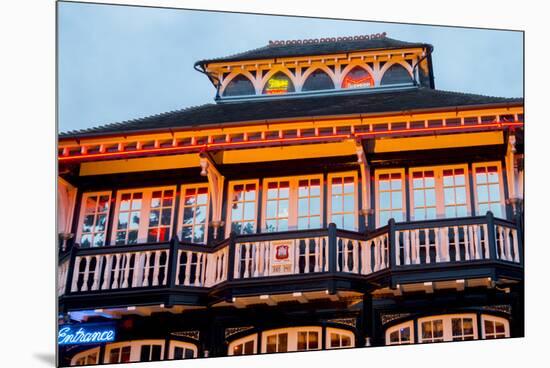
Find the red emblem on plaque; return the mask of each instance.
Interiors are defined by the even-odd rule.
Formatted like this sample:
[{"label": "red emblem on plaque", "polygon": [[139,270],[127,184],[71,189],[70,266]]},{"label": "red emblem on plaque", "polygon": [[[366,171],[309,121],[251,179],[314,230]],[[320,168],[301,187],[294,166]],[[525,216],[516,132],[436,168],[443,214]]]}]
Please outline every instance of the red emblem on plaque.
[{"label": "red emblem on plaque", "polygon": [[276,253],[275,255],[277,260],[279,260],[288,259],[289,255],[289,246],[287,245],[281,245],[276,247]]}]

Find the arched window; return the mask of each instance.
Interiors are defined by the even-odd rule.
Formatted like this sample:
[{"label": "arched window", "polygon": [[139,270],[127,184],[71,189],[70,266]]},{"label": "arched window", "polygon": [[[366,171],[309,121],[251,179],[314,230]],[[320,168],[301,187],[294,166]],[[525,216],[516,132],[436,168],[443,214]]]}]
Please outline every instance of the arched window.
[{"label": "arched window", "polygon": [[342,82],[342,88],[357,88],[374,87],[374,80],[368,71],[358,66],[357,66],[350,70],[344,78]]},{"label": "arched window", "polygon": [[291,80],[287,75],[282,72],[277,72],[267,81],[263,89],[263,94],[282,94],[290,92],[294,92],[295,90],[294,86]]},{"label": "arched window", "polygon": [[225,88],[222,96],[234,96],[253,95],[255,94],[255,90],[253,85],[249,78],[242,74],[239,74],[231,80]]},{"label": "arched window", "polygon": [[302,91],[312,91],[321,90],[334,89],[334,84],[328,74],[321,69],[317,69],[312,73],[308,76],[303,86]]},{"label": "arched window", "polygon": [[387,69],[383,76],[381,81],[381,85],[387,85],[407,83],[411,83],[412,79],[409,73],[402,65],[398,64],[394,64]]}]

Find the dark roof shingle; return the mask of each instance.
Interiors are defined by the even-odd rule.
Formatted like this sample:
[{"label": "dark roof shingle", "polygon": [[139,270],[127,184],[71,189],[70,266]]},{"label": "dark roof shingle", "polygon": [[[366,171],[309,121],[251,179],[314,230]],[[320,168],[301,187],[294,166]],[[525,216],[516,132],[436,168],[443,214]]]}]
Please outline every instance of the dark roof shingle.
[{"label": "dark roof shingle", "polygon": [[252,100],[230,103],[208,104],[160,114],[152,116],[80,130],[60,133],[59,137],[63,139],[115,134],[197,127],[207,125],[220,125],[269,120],[357,114],[386,113],[393,113],[403,111],[499,104],[523,104],[523,98],[504,98],[436,90],[421,87],[406,90],[370,93],[330,95],[310,97]]},{"label": "dark roof shingle", "polygon": [[301,44],[269,45],[230,56],[197,61],[194,65],[203,65],[215,62],[226,62],[246,60],[267,59],[286,57],[293,57],[313,55],[321,55],[334,54],[358,51],[382,49],[396,49],[416,47],[433,47],[427,43],[407,42],[384,37],[366,40],[355,40]]}]

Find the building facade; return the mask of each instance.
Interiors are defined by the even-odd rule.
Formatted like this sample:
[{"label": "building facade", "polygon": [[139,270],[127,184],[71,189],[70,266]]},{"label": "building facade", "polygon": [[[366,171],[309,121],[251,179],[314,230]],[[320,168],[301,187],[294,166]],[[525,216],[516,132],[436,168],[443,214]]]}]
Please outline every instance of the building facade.
[{"label": "building facade", "polygon": [[58,291],[59,299],[59,353],[61,366],[111,363],[481,339],[520,337],[524,335],[523,232],[523,100],[435,90],[431,44],[397,41],[380,34],[362,36],[292,41],[272,41],[265,47],[222,58],[196,62],[195,67],[214,85],[215,103],[59,135],[58,221],[59,241]]}]

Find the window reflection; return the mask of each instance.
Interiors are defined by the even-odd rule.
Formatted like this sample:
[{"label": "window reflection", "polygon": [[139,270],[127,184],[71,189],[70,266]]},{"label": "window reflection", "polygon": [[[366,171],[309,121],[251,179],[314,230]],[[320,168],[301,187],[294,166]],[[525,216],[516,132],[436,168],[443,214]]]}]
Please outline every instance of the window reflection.
[{"label": "window reflection", "polygon": [[181,236],[182,240],[197,243],[202,243],[206,242],[207,217],[208,209],[208,188],[204,186],[198,187],[189,187],[184,190],[183,209],[183,214]]},{"label": "window reflection", "polygon": [[231,231],[234,231],[238,234],[248,234],[255,233],[256,227],[256,199],[257,192],[255,183],[249,183],[247,184],[234,184],[233,186],[231,202]]},{"label": "window reflection", "polygon": [[476,186],[477,202],[479,215],[485,215],[488,211],[492,211],[495,217],[503,217],[503,212],[501,195],[500,190],[500,181],[498,168],[495,164],[486,166],[476,167],[475,172]]},{"label": "window reflection", "polygon": [[388,223],[389,219],[394,218],[396,222],[403,221],[403,204],[402,177],[401,173],[388,173],[378,175],[378,197],[379,219],[379,225],[383,226]]},{"label": "window reflection", "polygon": [[355,229],[355,196],[355,178],[352,176],[339,176],[331,178],[331,222],[335,223],[338,228],[353,230]]}]

